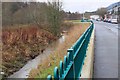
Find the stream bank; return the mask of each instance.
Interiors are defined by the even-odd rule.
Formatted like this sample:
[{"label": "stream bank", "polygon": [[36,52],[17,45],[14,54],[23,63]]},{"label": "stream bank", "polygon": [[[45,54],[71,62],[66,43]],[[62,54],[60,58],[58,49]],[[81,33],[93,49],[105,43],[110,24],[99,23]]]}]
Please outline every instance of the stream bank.
[{"label": "stream bank", "polygon": [[25,65],[18,71],[13,74],[14,75],[9,76],[9,78],[28,78],[29,74],[31,70],[37,68],[37,67],[41,62],[42,61],[49,56],[49,54],[53,52],[55,48],[55,46],[59,45],[65,41],[65,37],[68,35],[64,34],[55,42],[54,42],[45,49],[42,54],[38,55],[35,59],[28,61],[26,65]]}]

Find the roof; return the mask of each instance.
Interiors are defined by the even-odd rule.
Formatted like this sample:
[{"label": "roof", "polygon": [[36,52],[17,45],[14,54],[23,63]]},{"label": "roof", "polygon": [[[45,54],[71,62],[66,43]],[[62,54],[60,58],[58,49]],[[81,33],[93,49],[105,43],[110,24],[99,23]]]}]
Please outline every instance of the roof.
[{"label": "roof", "polygon": [[114,3],[107,7],[108,10],[111,9],[116,6],[120,6],[120,2],[115,2],[117,3]]}]

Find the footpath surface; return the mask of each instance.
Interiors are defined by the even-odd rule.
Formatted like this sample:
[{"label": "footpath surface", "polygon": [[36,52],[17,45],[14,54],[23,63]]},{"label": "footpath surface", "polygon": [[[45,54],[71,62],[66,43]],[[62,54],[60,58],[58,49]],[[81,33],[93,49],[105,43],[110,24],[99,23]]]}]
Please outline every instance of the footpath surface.
[{"label": "footpath surface", "polygon": [[[95,46],[93,47],[95,47],[94,51],[95,49],[94,53],[95,51],[94,55],[95,57],[94,62],[95,60],[94,67],[94,78],[118,78],[118,35],[117,35],[111,30],[105,27],[107,26],[103,24],[102,26],[100,22],[95,22]],[[109,23],[108,27],[110,25]]]}]

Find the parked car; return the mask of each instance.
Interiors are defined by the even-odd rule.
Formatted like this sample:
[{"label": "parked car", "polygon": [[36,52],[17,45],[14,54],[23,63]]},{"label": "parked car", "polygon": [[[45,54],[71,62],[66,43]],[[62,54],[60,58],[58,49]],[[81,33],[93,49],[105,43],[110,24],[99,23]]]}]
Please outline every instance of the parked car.
[{"label": "parked car", "polygon": [[107,19],[104,19],[103,22],[107,22]]},{"label": "parked car", "polygon": [[111,19],[111,23],[118,23],[117,19]]},{"label": "parked car", "polygon": [[97,19],[95,20],[97,21],[101,21],[101,19],[99,18]]},{"label": "parked car", "polygon": [[106,22],[111,23],[111,19],[107,19],[109,20]]}]

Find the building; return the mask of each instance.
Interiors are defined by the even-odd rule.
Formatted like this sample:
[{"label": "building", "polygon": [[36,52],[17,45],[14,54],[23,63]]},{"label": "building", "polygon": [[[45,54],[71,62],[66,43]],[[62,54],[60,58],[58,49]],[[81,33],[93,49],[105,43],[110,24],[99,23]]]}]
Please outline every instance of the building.
[{"label": "building", "polygon": [[120,11],[119,12],[120,8],[120,2],[115,2],[117,3],[114,3],[107,7],[107,14],[105,16],[106,19],[117,19],[118,21],[118,15]]},{"label": "building", "polygon": [[95,20],[101,17],[98,15],[91,15],[90,18]]}]

